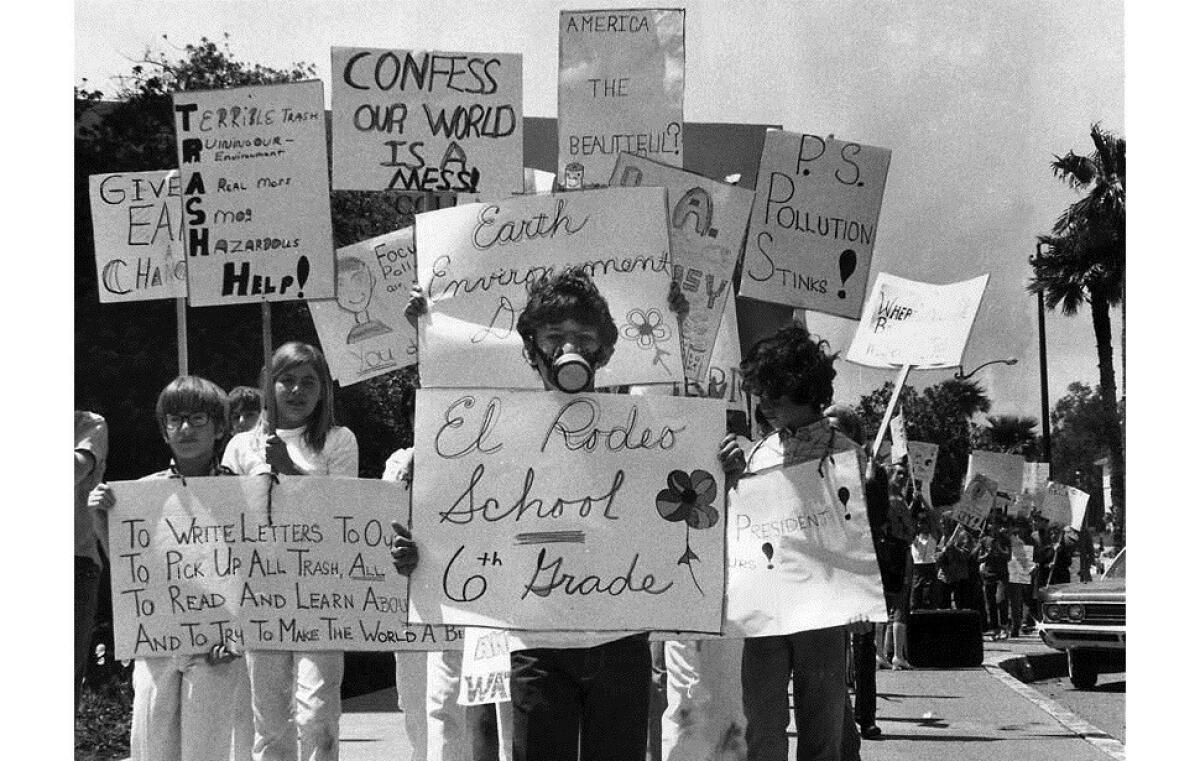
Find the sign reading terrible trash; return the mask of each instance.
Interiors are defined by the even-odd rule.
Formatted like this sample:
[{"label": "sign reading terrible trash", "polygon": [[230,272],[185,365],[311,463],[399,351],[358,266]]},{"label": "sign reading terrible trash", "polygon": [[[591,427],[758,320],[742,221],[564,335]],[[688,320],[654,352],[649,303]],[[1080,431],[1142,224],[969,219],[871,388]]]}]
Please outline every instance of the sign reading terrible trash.
[{"label": "sign reading terrible trash", "polygon": [[108,303],[185,297],[187,293],[187,269],[184,255],[182,194],[178,170],[93,175],[89,177],[90,201],[100,303]]},{"label": "sign reading terrible trash", "polygon": [[295,83],[175,93],[173,99],[186,231],[189,305],[198,306],[334,297],[334,268],[323,91],[320,80]]},{"label": "sign reading terrible trash", "polygon": [[740,295],[853,319],[858,318],[863,302],[878,229],[878,223],[891,150],[809,134],[769,130],[764,142],[746,248]]}]

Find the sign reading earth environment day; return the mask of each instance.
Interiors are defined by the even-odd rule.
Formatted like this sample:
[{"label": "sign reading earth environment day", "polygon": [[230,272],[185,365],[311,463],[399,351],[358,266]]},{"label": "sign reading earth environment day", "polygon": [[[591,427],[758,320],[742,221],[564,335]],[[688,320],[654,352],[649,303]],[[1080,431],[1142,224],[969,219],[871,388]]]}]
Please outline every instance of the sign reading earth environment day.
[{"label": "sign reading earth environment day", "polygon": [[757,179],[756,195],[747,239],[740,294],[763,301],[779,303],[853,319],[859,318],[878,229],[878,222],[891,154],[891,150],[807,134],[770,130],[766,134]]},{"label": "sign reading earth environment day", "polygon": [[416,332],[403,313],[416,279],[416,260],[412,226],[341,248],[336,251],[337,297],[333,300],[309,301],[309,307],[318,336],[334,378],[344,387],[417,362]]},{"label": "sign reading earth environment day", "polygon": [[605,366],[596,371],[596,386],[672,382],[683,379],[678,320],[667,303],[671,270],[665,215],[665,191],[661,188],[624,188],[560,194],[516,197],[495,202],[470,204],[418,215],[416,225],[419,281],[429,301],[429,311],[419,321],[422,385],[428,387],[496,387],[542,389],[541,377],[529,365],[515,324],[527,301],[527,285],[543,275],[574,264],[584,265],[607,303],[618,332],[615,351]]},{"label": "sign reading earth environment day", "polygon": [[967,281],[938,285],[909,280],[880,272],[862,313],[852,344],[846,355],[848,361],[872,367],[888,368],[907,364],[919,369],[944,368],[959,366],[989,277],[985,274]]},{"label": "sign reading earth environment day", "polygon": [[404,518],[410,503],[405,483],[315,476],[299,477],[281,476],[278,484],[263,476],[122,481],[111,483],[118,500],[109,517],[113,614],[117,659],[206,653],[218,642],[229,640],[242,647],[275,650],[435,650],[459,648],[462,630],[443,627],[406,626],[405,582],[393,570],[389,553],[390,521]]},{"label": "sign reading earth environment day", "polygon": [[424,389],[417,391],[414,447],[422,456],[414,473],[411,527],[420,541],[421,560],[410,579],[410,622],[444,623],[512,629],[609,631],[662,629],[720,632],[724,577],[723,476],[716,452],[725,430],[725,407],[721,401],[660,396],[510,392],[487,389]]},{"label": "sign reading earth environment day", "polygon": [[952,519],[973,530],[980,530],[987,519],[995,502],[997,493],[997,481],[981,473],[975,473],[969,477],[960,500],[951,509],[949,514]]},{"label": "sign reading earth environment day", "polygon": [[334,297],[334,275],[323,86],[319,79],[295,83],[176,93],[173,97],[188,257],[188,304],[198,306]]},{"label": "sign reading earth environment day", "polygon": [[665,187],[667,192],[668,228],[674,279],[689,302],[689,310],[682,324],[683,370],[687,379],[700,383],[707,382],[709,364],[725,304],[733,288],[732,279],[754,197],[752,191],[623,152],[618,158],[609,185],[622,187],[641,186]]},{"label": "sign reading earth environment day", "polygon": [[825,457],[741,477],[729,493],[727,532],[728,554],[727,635],[742,637],[772,636],[842,625],[854,620],[886,621],[887,614],[867,515],[857,452],[848,450]]},{"label": "sign reading earth environment day", "polygon": [[89,177],[90,203],[100,303],[108,303],[185,297],[188,293],[183,241],[182,196],[178,170],[94,175]]},{"label": "sign reading earth environment day", "polygon": [[331,51],[333,188],[339,190],[446,192],[503,196],[523,189],[522,57],[518,54],[432,52],[334,46]]},{"label": "sign reading earth environment day", "polygon": [[685,58],[683,9],[615,9],[561,12],[559,32],[558,147],[558,178],[561,188],[573,190],[604,185],[610,177],[619,153],[625,152],[648,157],[673,166],[681,166]]}]

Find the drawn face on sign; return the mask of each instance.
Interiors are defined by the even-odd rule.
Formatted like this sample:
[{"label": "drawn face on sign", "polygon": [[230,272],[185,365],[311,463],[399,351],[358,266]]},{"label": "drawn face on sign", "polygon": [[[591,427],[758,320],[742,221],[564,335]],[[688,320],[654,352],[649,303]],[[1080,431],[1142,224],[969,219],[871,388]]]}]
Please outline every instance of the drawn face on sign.
[{"label": "drawn face on sign", "polygon": [[371,272],[364,262],[356,257],[343,257],[337,261],[337,302],[343,309],[355,313],[364,312],[370,301],[374,284],[374,278]]}]

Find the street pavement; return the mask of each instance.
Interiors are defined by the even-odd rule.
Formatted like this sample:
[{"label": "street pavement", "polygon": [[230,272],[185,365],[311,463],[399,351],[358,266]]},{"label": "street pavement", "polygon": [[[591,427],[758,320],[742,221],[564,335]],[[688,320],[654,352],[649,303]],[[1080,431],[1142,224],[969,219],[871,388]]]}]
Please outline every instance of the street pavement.
[{"label": "street pavement", "polygon": [[[1055,653],[1034,637],[985,644],[985,667],[947,670],[878,671],[878,723],[884,733],[883,740],[862,742],[862,761],[1030,761],[1041,759],[1060,761],[1124,761],[1126,751],[1121,743],[1009,674],[1009,670],[1027,679]],[[345,700],[341,725],[340,758],[344,761],[409,761],[411,754],[392,688]],[[794,741],[788,755],[794,755]],[[794,725],[788,731],[794,737]]]}]

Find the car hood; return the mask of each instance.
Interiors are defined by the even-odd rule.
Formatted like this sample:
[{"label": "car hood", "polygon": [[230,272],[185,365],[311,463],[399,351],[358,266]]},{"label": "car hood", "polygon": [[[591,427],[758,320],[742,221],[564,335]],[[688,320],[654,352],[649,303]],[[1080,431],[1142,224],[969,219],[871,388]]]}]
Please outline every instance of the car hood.
[{"label": "car hood", "polygon": [[1124,579],[1111,579],[1082,583],[1082,582],[1054,585],[1048,586],[1039,591],[1039,598],[1046,601],[1056,601],[1065,600],[1087,602],[1126,602],[1126,584]]}]

